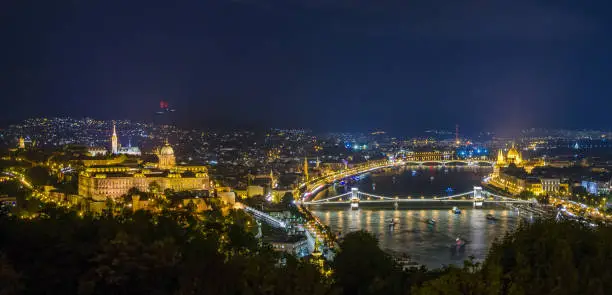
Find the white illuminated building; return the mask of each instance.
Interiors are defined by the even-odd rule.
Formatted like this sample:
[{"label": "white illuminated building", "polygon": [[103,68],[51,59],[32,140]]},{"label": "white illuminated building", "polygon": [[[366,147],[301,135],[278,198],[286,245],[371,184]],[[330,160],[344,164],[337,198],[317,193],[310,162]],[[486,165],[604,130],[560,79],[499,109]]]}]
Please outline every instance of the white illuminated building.
[{"label": "white illuminated building", "polygon": [[121,147],[119,143],[118,138],[116,131],[116,127],[114,123],[113,124],[113,133],[111,137],[111,150],[112,154],[122,154],[140,156],[141,152],[139,148],[137,147],[132,147],[130,141],[127,147]]}]

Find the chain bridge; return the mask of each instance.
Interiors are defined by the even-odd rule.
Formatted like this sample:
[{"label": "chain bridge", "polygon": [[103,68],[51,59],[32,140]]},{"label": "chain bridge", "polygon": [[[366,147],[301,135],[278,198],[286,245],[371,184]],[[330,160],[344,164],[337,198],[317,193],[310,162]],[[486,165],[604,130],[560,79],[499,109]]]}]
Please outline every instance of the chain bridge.
[{"label": "chain bridge", "polygon": [[358,188],[352,188],[350,192],[327,198],[309,201],[303,201],[302,204],[307,205],[320,205],[343,204],[349,205],[353,208],[358,208],[360,204],[393,204],[396,208],[403,203],[423,203],[428,202],[450,204],[454,203],[461,204],[471,203],[475,207],[480,207],[487,203],[502,203],[525,204],[532,204],[534,201],[522,200],[498,195],[488,191],[479,186],[475,186],[474,190],[458,194],[441,197],[427,197],[423,196],[414,198],[409,196],[405,197],[392,197],[377,195],[359,191]]}]

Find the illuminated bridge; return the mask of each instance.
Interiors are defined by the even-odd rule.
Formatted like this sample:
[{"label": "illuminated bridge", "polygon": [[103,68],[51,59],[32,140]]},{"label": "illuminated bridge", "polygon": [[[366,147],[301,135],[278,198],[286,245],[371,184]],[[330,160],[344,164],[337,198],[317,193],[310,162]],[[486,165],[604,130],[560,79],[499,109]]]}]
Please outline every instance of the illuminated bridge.
[{"label": "illuminated bridge", "polygon": [[300,188],[304,188],[306,192],[303,196],[303,200],[307,200],[311,196],[326,185],[350,176],[357,175],[376,170],[390,167],[409,166],[451,166],[457,164],[463,164],[469,166],[484,165],[494,165],[495,161],[481,160],[422,160],[424,161],[408,160],[393,161],[387,160],[376,160],[356,165],[353,167],[342,170],[310,180],[300,185]]},{"label": "illuminated bridge", "polygon": [[361,204],[393,204],[396,208],[399,204],[406,203],[423,203],[427,202],[432,203],[464,203],[473,204],[474,207],[480,207],[486,203],[502,203],[525,204],[532,204],[534,201],[521,200],[498,195],[482,189],[483,187],[475,186],[473,191],[442,197],[419,197],[415,198],[409,197],[392,197],[376,195],[359,191],[357,188],[352,188],[350,192],[332,197],[310,201],[305,201],[301,204],[308,205],[349,204],[355,209]]},{"label": "illuminated bridge", "polygon": [[468,166],[480,165],[485,164],[491,166],[495,164],[495,161],[483,160],[425,160],[421,161],[417,160],[403,160],[399,162],[403,165],[420,165],[418,166],[426,165],[430,165],[451,166],[455,164],[464,164]]},{"label": "illuminated bridge", "polygon": [[251,214],[255,218],[258,220],[265,222],[270,225],[277,228],[285,229],[287,228],[287,224],[283,221],[277,218],[273,217],[266,213],[250,207],[241,204],[240,209],[242,209],[246,212]]}]

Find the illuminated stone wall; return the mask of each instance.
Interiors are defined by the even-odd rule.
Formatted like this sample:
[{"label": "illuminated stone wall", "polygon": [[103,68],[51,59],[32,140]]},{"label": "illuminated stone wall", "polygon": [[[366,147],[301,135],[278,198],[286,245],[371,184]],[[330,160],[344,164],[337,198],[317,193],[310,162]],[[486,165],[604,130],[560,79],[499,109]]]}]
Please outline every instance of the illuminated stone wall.
[{"label": "illuminated stone wall", "polygon": [[86,197],[90,197],[96,200],[103,200],[108,197],[113,198],[118,198],[123,195],[127,194],[128,190],[134,187],[145,192],[149,191],[149,186],[154,182],[160,186],[161,191],[167,189],[171,189],[175,191],[198,190],[210,190],[210,183],[208,175],[203,173],[199,173],[194,177],[136,177],[132,176],[112,177],[105,177],[104,174],[95,174],[93,175],[83,174],[79,176],[79,195]]}]

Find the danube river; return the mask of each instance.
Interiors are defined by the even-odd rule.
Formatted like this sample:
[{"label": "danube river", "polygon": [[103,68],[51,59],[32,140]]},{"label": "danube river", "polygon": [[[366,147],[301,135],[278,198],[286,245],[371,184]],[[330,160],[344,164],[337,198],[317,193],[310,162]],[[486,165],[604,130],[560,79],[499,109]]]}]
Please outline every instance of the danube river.
[{"label": "danube river", "polygon": [[[460,264],[472,254],[478,261],[485,258],[488,250],[493,241],[515,227],[519,220],[517,214],[512,210],[494,206],[481,209],[474,209],[469,205],[462,205],[462,214],[454,214],[449,207],[440,207],[440,204],[429,203],[417,206],[403,207],[394,210],[393,205],[375,206],[360,205],[359,210],[351,210],[348,205],[339,205],[334,207],[320,206],[312,206],[311,210],[323,222],[329,225],[333,231],[341,234],[362,229],[374,233],[379,239],[381,248],[393,254],[406,254],[414,261],[432,268],[450,264]],[[362,191],[385,196],[396,196],[429,197],[460,193],[472,190],[474,185],[478,185],[483,177],[491,172],[491,168],[475,167],[462,167],[458,168],[426,168],[416,169],[408,168],[394,169],[368,174],[339,183],[320,194],[319,198],[343,192],[356,185]],[[451,247],[458,238],[467,242],[464,251],[451,251]],[[495,216],[496,220],[487,220],[487,213]],[[436,220],[434,225],[426,223],[430,219]],[[391,219],[397,223],[390,227]]]}]

